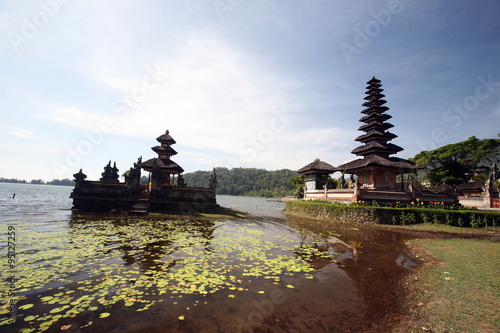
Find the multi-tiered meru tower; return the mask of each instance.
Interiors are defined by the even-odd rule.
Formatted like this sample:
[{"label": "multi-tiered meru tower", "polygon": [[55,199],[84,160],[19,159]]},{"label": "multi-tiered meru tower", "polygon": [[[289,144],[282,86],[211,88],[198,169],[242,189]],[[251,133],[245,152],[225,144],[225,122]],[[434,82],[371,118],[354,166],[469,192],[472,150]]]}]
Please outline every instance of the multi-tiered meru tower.
[{"label": "multi-tiered meru tower", "polygon": [[362,187],[372,189],[396,190],[396,179],[397,175],[411,172],[417,167],[414,163],[407,160],[389,156],[403,150],[403,148],[388,142],[398,136],[388,131],[393,125],[387,122],[392,117],[385,112],[390,109],[385,106],[386,102],[382,93],[381,81],[374,77],[366,83],[368,84],[365,98],[366,102],[362,104],[366,108],[361,111],[364,115],[359,121],[365,123],[358,130],[366,132],[355,139],[364,144],[352,150],[352,153],[363,157],[339,166],[335,170],[349,174],[354,174],[358,176],[357,181]]}]

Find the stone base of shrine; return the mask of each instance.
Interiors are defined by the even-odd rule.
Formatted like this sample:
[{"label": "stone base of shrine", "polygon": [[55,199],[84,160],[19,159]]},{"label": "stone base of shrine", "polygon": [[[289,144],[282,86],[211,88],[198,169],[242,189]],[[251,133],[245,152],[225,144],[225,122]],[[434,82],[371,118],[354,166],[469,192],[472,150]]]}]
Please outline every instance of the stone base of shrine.
[{"label": "stone base of shrine", "polygon": [[217,207],[216,197],[214,189],[206,188],[180,187],[161,185],[145,195],[141,186],[130,186],[124,183],[109,183],[94,181],[80,181],[73,191],[70,197],[73,199],[73,210],[100,212],[109,212],[134,211],[134,205],[140,203],[148,207],[147,211],[152,212],[164,212],[185,214],[206,213],[213,212]]}]

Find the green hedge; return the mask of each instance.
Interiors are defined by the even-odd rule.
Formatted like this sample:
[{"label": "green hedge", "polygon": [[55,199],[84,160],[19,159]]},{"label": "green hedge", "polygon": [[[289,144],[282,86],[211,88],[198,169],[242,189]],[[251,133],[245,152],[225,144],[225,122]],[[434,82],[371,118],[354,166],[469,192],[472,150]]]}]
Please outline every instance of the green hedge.
[{"label": "green hedge", "polygon": [[357,223],[377,223],[382,224],[405,225],[423,223],[445,224],[453,226],[478,228],[490,226],[500,226],[500,213],[488,211],[466,210],[452,210],[428,208],[398,208],[386,207],[352,206],[338,204],[309,202],[305,201],[288,201],[286,204],[286,211],[292,213],[315,217],[331,219],[338,222]]}]

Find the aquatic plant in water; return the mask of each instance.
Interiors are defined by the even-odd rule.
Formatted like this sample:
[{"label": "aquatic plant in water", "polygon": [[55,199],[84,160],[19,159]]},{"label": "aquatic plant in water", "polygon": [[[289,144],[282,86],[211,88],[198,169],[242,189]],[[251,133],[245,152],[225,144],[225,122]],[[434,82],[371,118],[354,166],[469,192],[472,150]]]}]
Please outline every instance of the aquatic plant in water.
[{"label": "aquatic plant in water", "polygon": [[[69,329],[68,322],[78,315],[89,311],[97,314],[83,326],[92,325],[93,321],[108,317],[116,307],[132,307],[137,311],[145,311],[155,304],[186,295],[196,295],[203,296],[226,289],[232,299],[237,293],[248,291],[247,284],[251,278],[269,279],[279,284],[284,274],[303,274],[307,278],[311,278],[312,265],[306,260],[319,255],[329,257],[313,248],[300,248],[298,238],[292,234],[288,237],[264,232],[251,223],[204,222],[189,220],[143,220],[135,218],[124,218],[94,221],[76,220],[68,226],[56,230],[45,228],[40,224],[18,221],[15,226],[18,231],[16,274],[17,325],[23,321],[26,325],[20,332],[44,331],[56,323],[63,329]],[[9,318],[4,318],[9,310],[7,304],[0,307],[0,326],[9,324]],[[0,288],[0,294],[4,300],[8,291],[5,283]],[[8,278],[6,269],[1,271],[2,282]]]}]

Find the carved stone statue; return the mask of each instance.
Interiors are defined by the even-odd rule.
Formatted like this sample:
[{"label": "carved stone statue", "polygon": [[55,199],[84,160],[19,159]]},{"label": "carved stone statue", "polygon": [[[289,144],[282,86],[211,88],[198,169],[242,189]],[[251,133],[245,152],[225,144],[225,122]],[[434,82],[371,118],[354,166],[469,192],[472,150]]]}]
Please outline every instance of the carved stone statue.
[{"label": "carved stone statue", "polygon": [[77,173],[73,175],[74,178],[77,183],[82,181],[86,179],[87,178],[87,174],[86,176],[82,171],[82,169],[79,169],[81,170]]},{"label": "carved stone statue", "polygon": [[75,187],[73,191],[74,192],[79,192],[81,188],[82,182],[88,177],[82,171],[82,169],[79,169],[81,170],[77,173],[73,175],[73,176],[75,180]]},{"label": "carved stone statue", "polygon": [[113,166],[112,168],[111,163],[111,159],[108,164],[104,167],[104,171],[101,175],[103,176],[100,179],[101,182],[114,183],[119,183],[119,178],[118,169],[116,166],[116,161]]},{"label": "carved stone statue", "polygon": [[214,191],[216,190],[217,186],[217,176],[214,168],[210,178],[209,184],[209,188]]},{"label": "carved stone statue", "polygon": [[140,185],[141,171],[142,157],[139,157],[137,163],[134,163],[133,167],[130,168],[128,173],[129,174],[125,176],[125,182],[128,186],[130,188],[136,188]]},{"label": "carved stone statue", "polygon": [[179,174],[178,177],[177,182],[177,186],[180,187],[187,187],[187,183],[186,183],[184,178],[182,174]]}]

